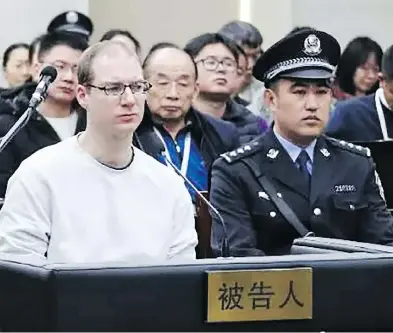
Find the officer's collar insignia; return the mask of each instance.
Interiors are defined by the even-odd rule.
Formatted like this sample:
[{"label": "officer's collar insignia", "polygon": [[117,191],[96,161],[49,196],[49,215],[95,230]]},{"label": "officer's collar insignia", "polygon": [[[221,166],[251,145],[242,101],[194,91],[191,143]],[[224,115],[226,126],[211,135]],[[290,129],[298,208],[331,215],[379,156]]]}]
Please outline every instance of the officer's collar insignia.
[{"label": "officer's collar insignia", "polygon": [[314,56],[319,55],[322,51],[321,47],[321,43],[319,39],[316,35],[312,34],[311,34],[305,39],[304,43],[304,47],[303,51],[306,55],[310,56]]},{"label": "officer's collar insignia", "polygon": [[330,152],[325,148],[321,148],[323,149],[320,149],[320,151],[325,157],[329,157],[330,156]]},{"label": "officer's collar insignia", "polygon": [[276,159],[279,153],[279,150],[273,149],[269,149],[269,150],[266,156],[271,159]]}]

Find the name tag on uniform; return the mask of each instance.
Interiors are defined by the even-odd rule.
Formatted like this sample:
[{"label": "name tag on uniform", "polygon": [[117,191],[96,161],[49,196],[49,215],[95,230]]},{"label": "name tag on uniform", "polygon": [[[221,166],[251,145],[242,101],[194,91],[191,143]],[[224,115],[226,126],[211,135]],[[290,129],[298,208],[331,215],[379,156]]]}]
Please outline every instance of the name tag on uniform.
[{"label": "name tag on uniform", "polygon": [[335,193],[345,193],[356,192],[356,188],[355,185],[337,185],[333,187],[335,188],[334,189]]}]

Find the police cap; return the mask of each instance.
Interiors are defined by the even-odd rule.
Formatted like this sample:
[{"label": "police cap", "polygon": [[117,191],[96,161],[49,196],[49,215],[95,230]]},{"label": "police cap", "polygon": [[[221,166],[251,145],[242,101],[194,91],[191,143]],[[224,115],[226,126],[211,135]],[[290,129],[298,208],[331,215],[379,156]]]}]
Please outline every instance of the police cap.
[{"label": "police cap", "polygon": [[258,60],[253,70],[253,74],[255,78],[266,83],[279,78],[320,79],[328,79],[333,77],[335,68],[339,61],[341,52],[339,43],[334,37],[324,32],[312,29],[301,29],[303,30],[288,35],[269,48]]},{"label": "police cap", "polygon": [[52,20],[49,24],[47,30],[48,33],[56,31],[65,31],[78,33],[83,35],[87,38],[89,38],[93,31],[93,23],[89,17],[79,12],[73,11],[69,11],[61,13],[54,18]]}]

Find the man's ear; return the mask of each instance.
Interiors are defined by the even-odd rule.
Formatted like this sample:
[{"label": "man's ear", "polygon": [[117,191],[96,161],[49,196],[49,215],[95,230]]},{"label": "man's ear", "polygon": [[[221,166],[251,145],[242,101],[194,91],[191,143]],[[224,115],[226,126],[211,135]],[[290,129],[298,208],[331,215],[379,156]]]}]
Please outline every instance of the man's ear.
[{"label": "man's ear", "polygon": [[33,80],[37,82],[38,82],[40,73],[43,67],[43,65],[39,62],[35,62],[31,67],[31,75]]},{"label": "man's ear", "polygon": [[277,107],[277,94],[274,89],[266,88],[264,92],[264,97],[263,95],[264,103],[267,107],[268,107],[270,111],[274,112],[274,111]]},{"label": "man's ear", "polygon": [[78,84],[76,90],[76,98],[79,104],[83,109],[87,110],[88,100],[89,99],[88,88],[82,85]]}]

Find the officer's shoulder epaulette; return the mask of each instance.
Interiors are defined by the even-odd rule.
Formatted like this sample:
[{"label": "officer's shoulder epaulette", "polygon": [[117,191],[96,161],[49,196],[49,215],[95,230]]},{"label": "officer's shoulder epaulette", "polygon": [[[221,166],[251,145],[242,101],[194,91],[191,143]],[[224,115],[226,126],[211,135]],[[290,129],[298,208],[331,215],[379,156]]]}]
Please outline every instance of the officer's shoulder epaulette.
[{"label": "officer's shoulder epaulette", "polygon": [[262,147],[261,143],[259,140],[255,140],[243,145],[236,149],[225,153],[220,155],[226,162],[230,164],[249,156],[252,155]]},{"label": "officer's shoulder epaulette", "polygon": [[338,140],[330,137],[326,137],[327,140],[334,146],[340,149],[342,149],[348,151],[352,153],[366,157],[371,157],[371,152],[369,148],[358,145],[342,140]]}]

